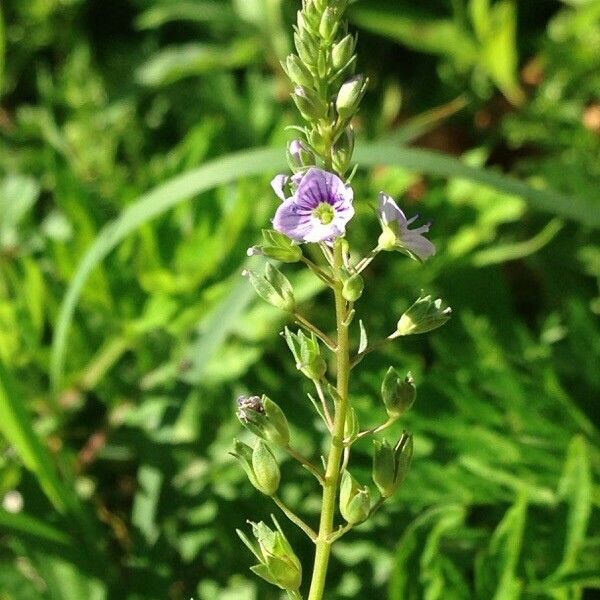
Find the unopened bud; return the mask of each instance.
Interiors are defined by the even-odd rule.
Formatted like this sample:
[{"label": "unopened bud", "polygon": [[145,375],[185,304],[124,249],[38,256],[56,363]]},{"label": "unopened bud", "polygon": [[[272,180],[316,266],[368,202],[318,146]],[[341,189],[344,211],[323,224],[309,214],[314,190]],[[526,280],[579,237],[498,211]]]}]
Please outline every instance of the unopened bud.
[{"label": "unopened bud", "polygon": [[355,49],[355,38],[350,33],[334,45],[332,49],[332,55],[331,53],[333,67],[337,70],[345,68],[349,63],[353,57]]},{"label": "unopened bud", "polygon": [[287,156],[290,167],[294,170],[300,169],[304,167],[314,165],[315,163],[315,155],[304,141],[296,139],[289,143]]},{"label": "unopened bud", "polygon": [[355,138],[353,129],[349,126],[344,131],[333,147],[332,156],[334,168],[337,172],[342,174],[346,172],[350,166],[354,150]]},{"label": "unopened bud", "polygon": [[343,119],[349,119],[355,114],[362,99],[366,91],[367,81],[363,75],[356,75],[344,83],[341,87],[336,100],[336,109],[339,115]]},{"label": "unopened bud", "polygon": [[319,35],[327,42],[331,42],[334,38],[338,30],[340,23],[339,12],[330,6],[325,9],[322,16],[319,27]]},{"label": "unopened bud", "polygon": [[294,91],[292,97],[302,116],[309,121],[320,119],[327,113],[327,107],[315,91],[307,87],[301,86],[297,86]]},{"label": "unopened bud", "polygon": [[284,66],[284,68],[288,76],[294,85],[307,86],[313,86],[313,76],[297,55],[291,53],[286,59]]},{"label": "unopened bud", "polygon": [[361,488],[348,471],[344,470],[341,481],[340,492],[340,513],[347,522],[352,525],[360,523],[368,518],[370,510],[370,493],[366,486]]},{"label": "unopened bud", "polygon": [[393,418],[398,418],[405,414],[412,406],[416,398],[416,388],[410,371],[404,379],[400,378],[394,368],[390,366],[382,382],[381,391],[382,398],[388,415]]},{"label": "unopened bud", "polygon": [[422,294],[417,300],[401,317],[397,326],[397,332],[393,335],[397,336],[412,335],[428,332],[438,328],[445,324],[451,317],[451,308],[444,306],[440,298],[434,300],[431,295],[423,296]]}]

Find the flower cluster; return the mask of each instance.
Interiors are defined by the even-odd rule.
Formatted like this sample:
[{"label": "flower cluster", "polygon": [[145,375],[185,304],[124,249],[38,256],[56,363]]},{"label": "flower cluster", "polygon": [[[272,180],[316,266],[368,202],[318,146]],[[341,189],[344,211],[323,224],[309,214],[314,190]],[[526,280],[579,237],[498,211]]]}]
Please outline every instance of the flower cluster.
[{"label": "flower cluster", "polygon": [[[273,221],[274,229],[284,234],[296,242],[324,242],[331,243],[334,239],[345,236],[346,226],[355,214],[353,205],[354,195],[352,187],[344,182],[336,174],[314,167],[303,173],[290,176],[282,174],[275,177],[271,184],[275,192],[282,202],[275,214]],[[390,196],[381,191],[379,201],[379,218],[382,228],[378,248],[382,250],[398,250],[421,262],[434,255],[436,250],[434,244],[422,234],[429,231],[430,223],[412,230],[408,227],[417,219],[418,215],[409,219]],[[287,190],[291,192],[288,197]]]}]

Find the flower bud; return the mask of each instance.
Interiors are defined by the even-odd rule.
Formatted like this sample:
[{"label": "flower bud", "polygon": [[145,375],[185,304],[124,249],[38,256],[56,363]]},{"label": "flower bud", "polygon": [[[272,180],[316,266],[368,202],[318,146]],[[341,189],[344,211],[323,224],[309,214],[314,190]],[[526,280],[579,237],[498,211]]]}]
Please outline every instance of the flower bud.
[{"label": "flower bud", "polygon": [[243,426],[259,437],[277,446],[284,448],[288,446],[290,437],[288,422],[283,412],[279,406],[264,394],[261,398],[254,396],[241,396],[237,401],[238,407],[237,416]]},{"label": "flower bud", "polygon": [[444,307],[440,298],[433,300],[431,295],[423,296],[423,291],[417,300],[401,317],[398,323],[395,337],[400,336],[418,334],[428,332],[440,327],[449,320],[452,312],[450,307]]},{"label": "flower bud", "polygon": [[307,166],[315,165],[315,155],[304,141],[296,139],[289,143],[287,155],[289,164],[292,170],[297,170]]},{"label": "flower bud", "polygon": [[412,459],[413,449],[413,443],[411,434],[404,434],[393,449],[385,439],[383,442],[374,441],[375,449],[373,457],[373,468],[372,477],[383,498],[388,498],[392,496],[404,480],[407,474]]},{"label": "flower bud", "polygon": [[285,63],[282,65],[292,83],[296,85],[311,87],[314,83],[312,75],[306,66],[302,62],[298,56],[294,54],[290,54],[286,59]]},{"label": "flower bud", "polygon": [[319,48],[315,48],[305,42],[303,38],[295,32],[294,37],[295,46],[301,61],[305,65],[314,65],[316,56],[315,51]]},{"label": "flower bud", "polygon": [[406,413],[412,406],[416,398],[416,388],[410,371],[405,378],[401,379],[394,368],[390,366],[383,380],[381,388],[381,394],[388,416],[397,419]]},{"label": "flower bud", "polygon": [[330,6],[324,10],[319,27],[319,35],[327,42],[331,42],[334,38],[338,30],[340,22],[339,12]]},{"label": "flower bud", "polygon": [[352,127],[347,127],[335,144],[332,151],[333,166],[338,173],[345,173],[350,166],[354,150],[355,138]]},{"label": "flower bud", "polygon": [[271,516],[276,527],[275,531],[271,529],[264,523],[251,523],[254,536],[258,544],[252,543],[242,531],[236,530],[240,538],[260,563],[250,568],[254,573],[268,582],[284,590],[297,592],[300,587],[302,578],[302,569],[301,564],[275,518]]},{"label": "flower bud", "polygon": [[284,331],[284,336],[289,347],[294,357],[297,369],[301,371],[305,376],[312,380],[318,381],[322,379],[326,371],[327,366],[321,355],[318,341],[313,332],[308,336],[300,329],[296,335],[286,327]]},{"label": "flower bud", "polygon": [[362,75],[356,75],[344,83],[341,87],[336,100],[336,109],[341,119],[349,119],[354,115],[366,91],[367,85],[367,79]]},{"label": "flower bud", "polygon": [[258,295],[270,304],[287,312],[292,312],[295,308],[295,301],[292,287],[288,279],[276,268],[271,263],[267,263],[264,276],[258,276],[251,271],[245,270],[242,274],[249,277],[251,283]]},{"label": "flower bud", "polygon": [[265,442],[261,439],[259,439],[252,453],[252,467],[254,474],[257,489],[268,496],[273,496],[278,490],[281,478],[279,466],[273,454]]},{"label": "flower bud", "polygon": [[344,470],[341,481],[340,490],[340,512],[345,520],[352,525],[360,523],[368,518],[370,510],[370,493],[366,486],[361,488],[356,481],[347,470]]},{"label": "flower bud", "polygon": [[307,87],[297,86],[294,91],[292,97],[301,114],[306,120],[310,121],[319,119],[325,116],[328,108],[315,91]]},{"label": "flower bud", "polygon": [[286,263],[294,263],[299,261],[302,256],[302,252],[299,246],[283,233],[270,229],[262,229],[263,243],[257,246],[249,248],[247,252],[249,256],[261,255]]},{"label": "flower bud", "polygon": [[343,282],[342,293],[343,297],[350,302],[353,302],[359,299],[362,295],[364,287],[364,280],[360,274],[355,274],[348,278]]},{"label": "flower bud", "polygon": [[354,54],[356,43],[354,36],[348,34],[333,46],[331,55],[333,67],[337,70],[345,68],[352,59]]}]

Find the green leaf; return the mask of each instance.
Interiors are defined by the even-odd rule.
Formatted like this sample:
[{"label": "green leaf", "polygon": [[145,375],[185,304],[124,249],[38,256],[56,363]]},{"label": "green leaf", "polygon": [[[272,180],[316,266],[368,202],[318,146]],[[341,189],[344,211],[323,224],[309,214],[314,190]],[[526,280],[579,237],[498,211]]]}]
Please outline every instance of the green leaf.
[{"label": "green leaf", "polygon": [[77,512],[78,502],[75,492],[63,484],[59,477],[49,452],[35,432],[29,415],[22,400],[18,395],[6,367],[0,361],[0,430],[9,442],[16,449],[26,467],[34,473],[42,489],[58,512],[65,513],[72,511]]}]

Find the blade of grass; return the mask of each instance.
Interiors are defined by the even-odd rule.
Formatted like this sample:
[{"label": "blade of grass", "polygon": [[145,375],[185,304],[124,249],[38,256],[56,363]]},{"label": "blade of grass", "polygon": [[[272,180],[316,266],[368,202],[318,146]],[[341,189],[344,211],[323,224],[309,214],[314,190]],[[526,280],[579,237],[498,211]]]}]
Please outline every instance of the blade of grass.
[{"label": "blade of grass", "polygon": [[547,189],[537,189],[517,179],[491,170],[472,167],[463,163],[460,159],[432,151],[414,148],[409,148],[386,143],[376,143],[357,147],[356,161],[363,166],[388,165],[398,165],[417,172],[440,177],[468,179],[488,186],[509,194],[520,196],[529,202],[532,208],[578,221],[591,227],[600,227],[600,211],[596,204],[574,196],[569,196]]},{"label": "blade of grass", "polygon": [[215,160],[196,169],[178,176],[145,194],[130,206],[115,220],[104,227],[82,260],[63,300],[54,335],[50,374],[53,390],[59,390],[61,383],[68,331],[80,293],[90,274],[99,263],[125,238],[142,225],[191,197],[221,185],[233,182],[242,177],[261,174],[274,169],[283,169],[285,165],[285,157],[278,148],[265,148],[228,155]]},{"label": "blade of grass", "polygon": [[57,511],[62,513],[73,512],[78,512],[78,502],[74,494],[61,482],[49,452],[44,446],[35,432],[29,415],[22,400],[18,396],[7,369],[0,362],[0,430],[19,454],[25,466],[35,474],[43,490]]}]

